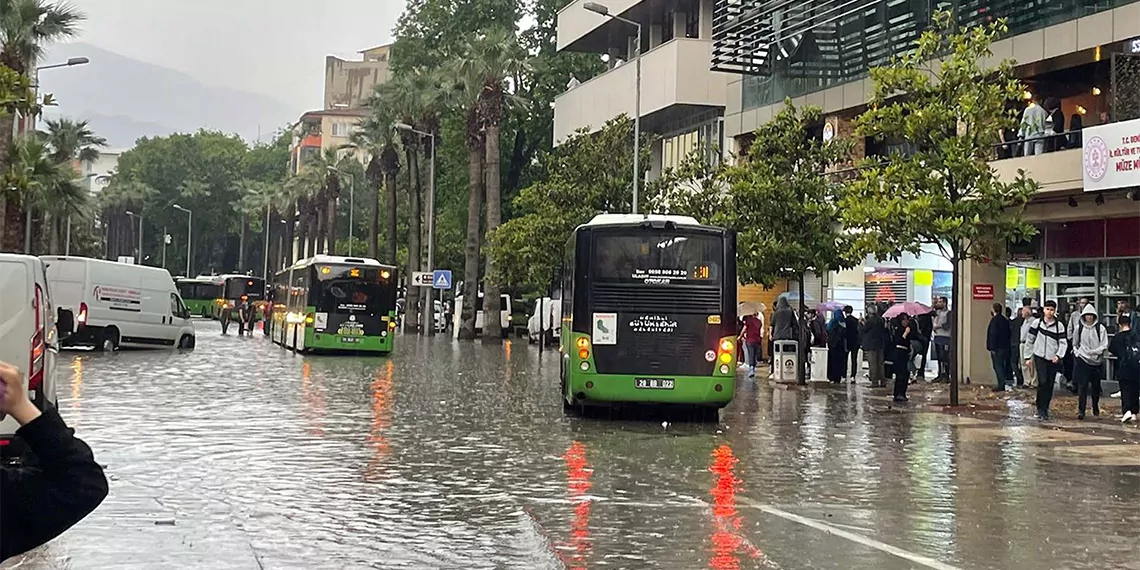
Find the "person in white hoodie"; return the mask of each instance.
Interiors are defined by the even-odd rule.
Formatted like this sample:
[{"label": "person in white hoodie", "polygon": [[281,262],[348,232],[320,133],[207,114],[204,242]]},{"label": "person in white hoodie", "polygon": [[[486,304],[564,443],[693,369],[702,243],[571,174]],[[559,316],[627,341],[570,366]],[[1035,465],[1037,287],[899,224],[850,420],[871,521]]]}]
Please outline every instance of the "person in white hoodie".
[{"label": "person in white hoodie", "polygon": [[1072,336],[1074,346],[1073,353],[1075,357],[1074,366],[1074,380],[1078,388],[1078,419],[1084,420],[1088,396],[1091,395],[1093,415],[1100,416],[1099,404],[1101,391],[1101,378],[1110,336],[1105,326],[1099,322],[1097,312],[1092,304],[1086,304],[1081,313],[1080,324]]}]

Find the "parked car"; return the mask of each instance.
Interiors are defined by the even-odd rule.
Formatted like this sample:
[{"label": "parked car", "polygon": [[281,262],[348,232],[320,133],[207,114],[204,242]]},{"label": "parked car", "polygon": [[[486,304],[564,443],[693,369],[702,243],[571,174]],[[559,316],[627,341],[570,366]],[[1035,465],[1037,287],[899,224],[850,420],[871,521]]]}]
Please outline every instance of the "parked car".
[{"label": "parked car", "polygon": [[[0,307],[0,360],[15,366],[23,372],[29,397],[40,410],[56,404],[55,368],[59,341],[50,288],[43,261],[33,256],[0,253],[0,287],[3,297]],[[13,443],[15,434],[19,426],[15,419],[6,416],[0,423],[0,449],[4,449],[4,457],[18,455],[23,446]]]},{"label": "parked car", "polygon": [[171,276],[166,269],[80,257],[44,256],[42,260],[47,267],[47,279],[59,309],[64,346],[92,346],[99,350],[117,350],[122,346],[146,348],[165,347],[193,348],[197,340],[188,310],[182,300]]}]

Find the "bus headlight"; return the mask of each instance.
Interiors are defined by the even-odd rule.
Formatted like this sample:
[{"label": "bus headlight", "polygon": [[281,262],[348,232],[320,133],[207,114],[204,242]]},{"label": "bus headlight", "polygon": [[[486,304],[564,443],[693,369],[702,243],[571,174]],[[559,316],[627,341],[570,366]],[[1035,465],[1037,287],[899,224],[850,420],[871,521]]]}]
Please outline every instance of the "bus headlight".
[{"label": "bus headlight", "polygon": [[729,368],[727,364],[722,364],[720,367],[720,372],[723,374],[728,374],[729,372]]},{"label": "bus headlight", "polygon": [[583,371],[588,371],[589,369],[589,363],[585,361],[584,361],[580,363],[580,369]]}]

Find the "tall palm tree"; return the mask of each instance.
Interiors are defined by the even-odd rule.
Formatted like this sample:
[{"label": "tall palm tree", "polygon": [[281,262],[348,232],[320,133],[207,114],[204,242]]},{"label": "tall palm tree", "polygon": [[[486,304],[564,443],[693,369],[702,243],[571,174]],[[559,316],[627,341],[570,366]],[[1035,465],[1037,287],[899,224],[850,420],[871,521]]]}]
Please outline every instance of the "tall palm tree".
[{"label": "tall palm tree", "polygon": [[[439,117],[446,104],[441,73],[418,70],[413,70],[407,73],[395,76],[378,90],[388,103],[397,122],[409,125],[420,131],[438,133]],[[422,179],[420,175],[419,162],[421,149],[434,153],[434,148],[424,148],[422,135],[402,129],[399,135],[408,166],[410,219],[408,267],[406,271],[407,279],[406,321],[415,329],[419,324],[419,289],[412,284],[412,274],[421,270],[423,266],[422,227]],[[439,142],[438,136],[434,139]]]},{"label": "tall palm tree", "polygon": [[[33,70],[48,44],[72,37],[78,32],[78,25],[86,16],[66,2],[53,2],[46,0],[0,0],[0,63],[18,73],[26,76]],[[26,204],[17,197],[0,195],[0,211],[5,219],[0,220],[0,250],[15,251],[22,249],[24,219]],[[10,116],[0,111],[0,172],[7,172],[9,168],[7,149],[12,145],[14,132],[6,126],[11,124]]]},{"label": "tall palm tree", "polygon": [[379,259],[379,232],[380,188],[382,184],[387,199],[386,246],[385,252],[388,263],[394,263],[396,256],[396,178],[400,165],[400,159],[398,151],[399,138],[392,124],[391,113],[382,97],[378,94],[369,99],[369,105],[374,111],[372,116],[362,123],[358,131],[353,135],[352,144],[357,148],[363,149],[368,152],[370,159],[366,167],[366,176],[370,188],[376,191],[376,199],[370,199],[371,213],[369,243],[369,256]]},{"label": "tall palm tree", "polygon": [[[99,148],[108,146],[105,138],[96,136],[88,126],[88,122],[63,118],[54,120],[46,120],[47,130],[40,133],[50,148],[52,158],[70,169],[78,176],[78,164],[96,161],[99,156]],[[50,219],[50,223],[39,224],[40,231],[46,231],[50,237],[49,253],[57,254],[61,252],[58,243],[66,219],[73,214],[59,211],[56,203],[49,203],[44,211]]]},{"label": "tall palm tree", "polygon": [[[501,222],[500,134],[506,101],[513,98],[508,81],[524,74],[529,66],[526,51],[519,45],[513,29],[494,29],[476,37],[467,43],[465,56],[460,63],[460,77],[481,86],[476,107],[478,120],[483,132],[485,144],[485,166],[484,171],[486,202],[486,235],[488,240],[498,228]],[[488,256],[486,260],[483,309],[484,316],[483,344],[501,343],[501,320],[491,317],[501,312],[500,292],[492,259]]]}]

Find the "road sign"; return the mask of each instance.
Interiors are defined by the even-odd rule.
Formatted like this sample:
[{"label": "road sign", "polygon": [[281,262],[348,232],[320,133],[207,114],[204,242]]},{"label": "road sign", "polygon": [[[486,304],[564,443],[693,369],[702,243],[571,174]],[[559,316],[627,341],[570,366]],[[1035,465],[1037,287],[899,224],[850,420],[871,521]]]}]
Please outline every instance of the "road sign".
[{"label": "road sign", "polygon": [[432,272],[413,272],[412,276],[413,286],[426,287],[432,287],[434,283],[434,277]]},{"label": "road sign", "polygon": [[449,290],[452,286],[452,274],[450,270],[435,270],[433,273],[433,288],[440,290]]}]

